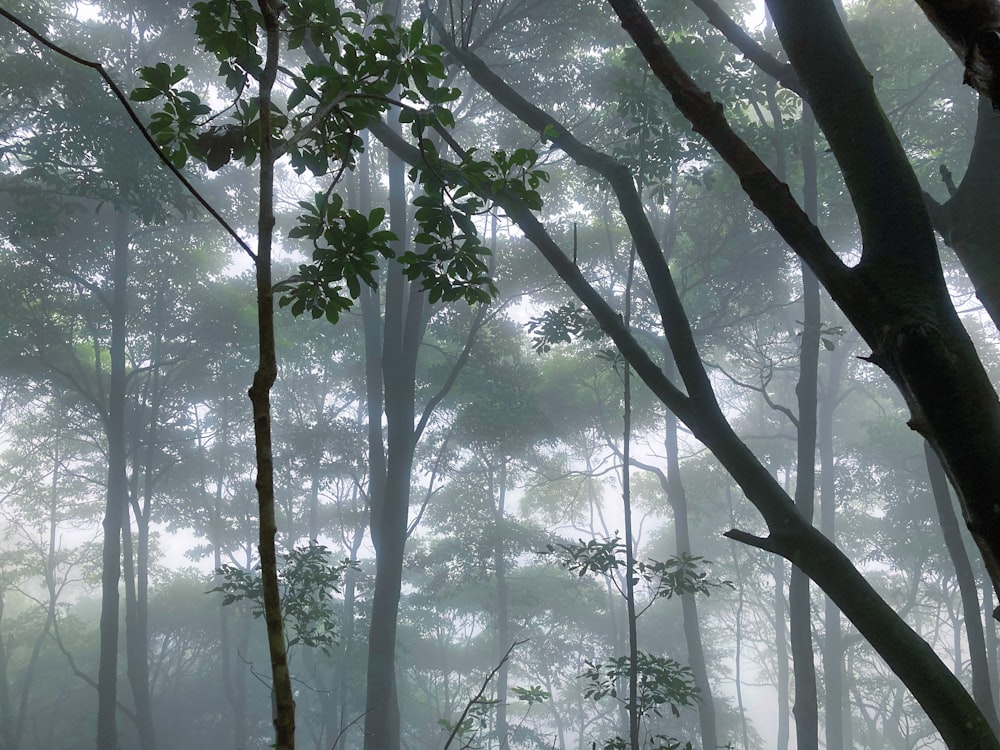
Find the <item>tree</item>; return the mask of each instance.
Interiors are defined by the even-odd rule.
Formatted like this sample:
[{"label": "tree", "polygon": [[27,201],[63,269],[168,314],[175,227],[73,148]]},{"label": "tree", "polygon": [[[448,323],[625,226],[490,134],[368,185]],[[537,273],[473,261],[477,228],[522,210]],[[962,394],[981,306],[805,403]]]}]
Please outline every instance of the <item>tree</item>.
[{"label": "tree", "polygon": [[[913,425],[928,435],[957,487],[972,529],[991,569],[988,485],[984,480],[995,465],[998,403],[983,367],[947,296],[923,200],[903,151],[877,112],[879,107],[832,4],[811,2],[808,18],[803,7],[779,3],[772,10],[785,42],[811,77],[807,90],[828,88],[831,98],[821,103],[809,98],[817,119],[840,160],[860,214],[867,259],[851,270],[832,251],[781,182],[731,130],[718,107],[683,72],[637,3],[612,2],[622,21],[681,110],[739,174],[744,188],[791,246],[799,253],[873,348],[872,360],[886,370],[914,411]],[[766,538],[733,529],[729,537],[787,557],[828,593],[911,689],[949,744],[993,746],[997,742],[966,692],[914,632],[879,598],[842,552],[803,519],[780,486],[737,438],[716,402],[670,274],[626,170],[573,138],[567,128],[511,92],[495,74],[479,66],[476,79],[530,126],[602,176],[614,187],[653,289],[686,393],[664,378],[609,305],[592,288],[524,203],[499,191],[490,192],[591,311],[647,385],[716,453],[766,520],[770,532]],[[828,52],[814,45],[792,43],[817,18],[832,26],[833,57],[850,57],[839,64],[852,76],[830,66]],[[863,118],[837,104],[861,92]],[[377,135],[402,153],[407,151],[380,126],[372,126]],[[900,180],[900,190],[887,193],[879,186],[886,180]],[[416,162],[428,155],[408,151],[407,158]],[[971,434],[975,439],[972,451],[962,448]],[[871,305],[875,288],[881,296]],[[954,722],[961,713],[968,723]]]}]

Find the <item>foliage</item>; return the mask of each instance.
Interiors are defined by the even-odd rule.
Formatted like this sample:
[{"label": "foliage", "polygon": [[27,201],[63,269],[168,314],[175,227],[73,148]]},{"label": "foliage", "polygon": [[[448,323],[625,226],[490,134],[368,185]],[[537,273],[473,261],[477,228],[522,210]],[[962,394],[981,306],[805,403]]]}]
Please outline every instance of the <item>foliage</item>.
[{"label": "foliage", "polygon": [[[465,300],[470,303],[488,303],[496,293],[473,217],[486,208],[475,192],[484,185],[514,191],[536,210],[542,207],[537,188],[547,175],[534,167],[538,157],[532,149],[494,150],[489,160],[478,160],[468,151],[461,166],[463,187],[449,189],[434,165],[440,164],[430,140],[422,137],[427,126],[442,130],[455,122],[446,105],[458,99],[459,90],[435,83],[446,76],[439,45],[425,43],[422,20],[401,29],[389,15],[369,17],[320,0],[294,0],[286,7],[288,51],[303,49],[309,61],[298,69],[281,67],[289,93],[283,107],[275,102],[271,116],[277,156],[288,155],[294,171],[331,182],[310,201],[299,201],[301,213],[289,236],[312,242],[312,259],[278,287],[281,306],[336,322],[358,296],[362,283],[375,288],[380,258],[396,257],[391,243],[400,239],[381,227],[386,212],[378,208],[366,215],[348,207],[333,192],[345,170],[352,169],[363,146],[359,133],[395,105],[401,108],[400,121],[410,123],[431,168],[410,173],[425,193],[415,199],[418,251],[406,251],[397,258],[407,278],[421,281],[430,302]],[[193,156],[214,171],[237,159],[250,166],[257,158],[261,142],[259,102],[247,95],[249,81],[261,76],[261,60],[256,48],[263,20],[248,1],[207,0],[194,5],[199,43],[220,62],[219,74],[234,101],[215,115],[196,92],[179,88],[190,76],[186,66],[162,63],[139,69],[144,84],[130,94],[134,102],[163,100],[148,128],[177,168]],[[230,120],[221,124],[213,123],[226,113]]]},{"label": "foliage", "polygon": [[[638,711],[640,717],[650,714],[660,717],[668,706],[671,714],[676,717],[680,715],[679,707],[693,706],[698,697],[699,691],[695,685],[692,669],[672,659],[639,651],[635,666],[638,676],[638,689],[635,698]],[[623,704],[627,703],[625,696],[619,696],[619,686],[628,679],[631,667],[629,656],[611,657],[603,662],[587,662],[587,667],[581,676],[587,683],[584,688],[584,696],[597,701],[610,696]]]},{"label": "foliage", "polygon": [[[284,557],[284,566],[278,571],[283,616],[287,626],[289,647],[300,644],[330,654],[337,642],[336,625],[337,618],[331,593],[340,593],[339,585],[346,570],[357,567],[356,563],[346,559],[338,563],[330,562],[331,553],[324,545],[313,543],[306,546],[298,547]],[[223,593],[223,606],[246,600],[251,604],[251,614],[256,618],[262,617],[264,610],[262,584],[258,566],[249,572],[235,566],[226,564],[217,569],[217,574],[223,577],[223,583],[209,591]]]},{"label": "foliage", "polygon": [[[685,553],[662,561],[650,559],[644,561],[636,560],[633,582],[635,586],[642,582],[647,586],[650,600],[669,599],[677,595],[692,594],[710,595],[712,589],[724,586],[732,588],[732,584],[727,581],[718,582],[710,580],[707,573],[701,566],[708,563],[702,557]],[[593,539],[576,543],[548,544],[545,554],[553,555],[562,566],[581,577],[592,574],[608,577],[618,585],[616,574],[624,575],[627,568],[625,546],[618,536],[601,540]]]},{"label": "foliage", "polygon": [[555,308],[551,308],[545,311],[539,316],[529,319],[527,329],[532,338],[532,348],[537,354],[548,353],[554,345],[571,342],[579,337],[587,341],[598,341],[604,336],[595,320],[585,309],[574,303],[568,303]]}]

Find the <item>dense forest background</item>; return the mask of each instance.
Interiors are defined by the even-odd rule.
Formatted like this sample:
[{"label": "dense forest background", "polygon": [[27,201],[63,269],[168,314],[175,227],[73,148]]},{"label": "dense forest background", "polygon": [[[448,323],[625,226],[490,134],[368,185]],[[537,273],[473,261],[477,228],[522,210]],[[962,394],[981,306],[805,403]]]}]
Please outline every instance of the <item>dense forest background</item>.
[{"label": "dense forest background", "polygon": [[[0,63],[0,750],[54,750],[97,749],[271,748],[282,711],[275,655],[286,650],[297,748],[794,748],[996,747],[998,676],[994,586],[947,479],[969,492],[933,416],[873,350],[870,336],[788,247],[789,235],[752,191],[674,106],[660,71],[621,29],[626,3],[522,0],[249,3],[245,0],[140,2],[3,2]],[[955,195],[997,196],[961,178],[996,166],[993,105],[963,82],[963,62],[911,0],[810,3],[837,10],[924,192],[950,297],[989,375],[1000,365],[990,299],[966,255],[970,220],[956,211]],[[679,62],[720,103],[731,127],[796,198],[839,258],[853,266],[875,240],[820,102],[787,62],[774,20],[757,2],[648,2],[649,17]],[[269,426],[282,649],[269,640],[261,565],[261,424]],[[266,413],[261,398],[261,289],[274,289],[276,371]],[[821,530],[871,586],[869,595],[813,536],[780,533],[783,513]],[[766,511],[740,468],[754,457],[789,506]],[[968,746],[933,711],[954,712],[952,698],[983,718]],[[273,79],[273,122],[261,119],[268,70]],[[938,684],[933,664],[934,655],[959,682]],[[873,632],[908,649],[895,662]],[[726,421],[749,451],[716,437]],[[891,202],[895,184],[886,176],[877,199]],[[1000,210],[975,207],[987,229]],[[859,302],[878,309],[884,286]],[[688,336],[703,375],[686,358]],[[681,387],[656,387],[655,372]]]}]

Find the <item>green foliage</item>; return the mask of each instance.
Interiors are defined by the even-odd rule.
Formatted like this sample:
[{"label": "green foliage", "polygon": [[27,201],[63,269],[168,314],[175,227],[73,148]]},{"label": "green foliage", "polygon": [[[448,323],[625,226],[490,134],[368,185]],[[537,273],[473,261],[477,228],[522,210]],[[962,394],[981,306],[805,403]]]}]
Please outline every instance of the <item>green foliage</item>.
[{"label": "green foliage", "polygon": [[[346,559],[338,563],[331,562],[329,550],[323,545],[312,543],[307,546],[298,547],[284,557],[284,564],[278,573],[281,596],[281,607],[286,626],[289,647],[299,644],[319,649],[328,655],[337,643],[335,608],[331,594],[340,591],[339,584],[347,568],[356,567],[356,563]],[[256,618],[262,617],[264,610],[262,581],[258,566],[249,572],[235,566],[225,564],[216,571],[223,579],[223,583],[209,591],[223,593],[223,606],[242,601],[250,602],[252,615]]]},{"label": "green foliage", "polygon": [[578,338],[588,341],[599,341],[604,335],[593,317],[583,308],[573,303],[568,303],[559,307],[546,310],[542,315],[529,319],[527,329],[532,338],[532,350],[539,354],[547,353],[557,344],[569,343]]},{"label": "green foliage", "polygon": [[404,273],[412,280],[421,279],[431,302],[464,299],[471,304],[488,302],[498,292],[489,277],[489,267],[483,259],[490,253],[480,241],[473,217],[484,213],[488,208],[483,197],[503,191],[512,192],[537,211],[543,206],[538,187],[549,178],[545,172],[534,168],[538,157],[531,149],[517,149],[509,154],[502,150],[493,151],[490,159],[476,159],[474,151],[465,152],[462,162],[456,167],[442,161],[432,141],[422,138],[423,118],[414,119],[413,132],[418,139],[425,164],[423,169],[414,168],[410,172],[411,179],[421,184],[424,194],[413,201],[417,207],[415,218],[420,227],[415,239],[421,250],[404,253],[399,259],[404,265]]},{"label": "green foliage", "polygon": [[[460,720],[454,723],[445,718],[438,719],[438,723],[448,734],[461,740],[470,740],[482,729],[488,725],[489,716],[498,704],[497,699],[491,699],[479,696],[468,704],[468,709]],[[469,746],[464,742],[462,747]]]},{"label": "green foliage", "polygon": [[[692,594],[710,595],[711,589],[723,586],[733,587],[730,582],[712,582],[701,566],[706,562],[703,557],[686,554],[672,556],[662,561],[654,560],[636,561],[633,576],[633,584],[645,583],[649,592],[650,601],[671,598],[677,595]],[[547,554],[554,555],[561,565],[581,577],[590,574],[605,576],[615,580],[615,574],[625,574],[627,568],[625,544],[616,536],[605,540],[593,539],[576,543],[547,544]]]},{"label": "green foliage", "polygon": [[542,703],[551,699],[551,693],[545,690],[540,686],[535,685],[528,687],[521,687],[515,686],[510,688],[510,692],[514,694],[519,701],[525,702],[530,706]]},{"label": "green foliage", "polygon": [[300,265],[298,273],[276,286],[275,290],[284,294],[278,299],[281,307],[291,306],[291,312],[297,316],[309,311],[314,319],[324,315],[332,323],[336,323],[341,313],[351,308],[352,300],[360,296],[361,282],[375,288],[379,257],[391,258],[395,255],[389,243],[397,239],[391,231],[380,229],[385,217],[385,210],[377,207],[367,215],[352,209],[345,209],[341,197],[336,194],[317,193],[313,202],[300,202],[299,207],[304,211],[298,218],[298,224],[290,232],[290,238],[308,238],[313,245],[312,263]]},{"label": "green foliage", "polygon": [[[698,697],[699,690],[695,685],[691,668],[669,658],[650,654],[640,651],[637,658],[638,689],[636,701],[640,717],[650,713],[660,717],[668,706],[672,715],[679,716],[679,707],[693,706]],[[626,697],[618,694],[618,686],[628,679],[631,665],[628,656],[610,658],[602,662],[586,662],[587,668],[580,677],[588,682],[584,689],[585,697],[598,701],[607,696],[624,703]]]},{"label": "green foliage", "polygon": [[[426,43],[422,20],[401,28],[390,15],[368,17],[328,0],[291,0],[282,14],[287,50],[303,49],[309,61],[299,68],[280,67],[282,89],[289,91],[285,102],[271,102],[275,154],[287,156],[294,171],[331,180],[328,189],[300,205],[303,212],[289,236],[313,241],[313,258],[280,286],[280,303],[297,315],[306,313],[335,322],[360,293],[361,283],[375,287],[380,259],[395,257],[389,243],[399,239],[381,227],[384,214],[379,208],[367,215],[345,207],[333,191],[345,170],[353,168],[364,143],[358,134],[394,106],[402,107],[400,120],[411,124],[418,140],[427,126],[451,127],[455,120],[446,105],[458,98],[459,90],[437,83],[446,76],[441,46]],[[188,68],[161,63],[138,70],[144,85],[131,92],[132,101],[163,101],[151,119],[150,132],[175,165],[181,168],[192,155],[214,171],[239,158],[248,165],[257,159],[261,140],[259,102],[249,94],[251,81],[260,80],[262,62],[257,50],[263,19],[248,1],[208,0],[194,4],[196,31],[200,45],[215,57],[233,104],[213,116],[198,94],[181,88],[189,76]],[[465,300],[470,303],[488,303],[496,293],[473,217],[485,207],[468,186],[450,193],[441,179],[425,170],[413,171],[427,194],[416,198],[419,252],[405,252],[398,258],[408,279],[420,280],[431,302]],[[526,148],[509,153],[498,151],[488,163],[470,160],[461,167],[471,185],[489,184],[516,190],[535,208],[542,207],[537,188],[546,174],[533,168],[538,156]],[[214,121],[225,114],[230,119],[217,125]]]}]

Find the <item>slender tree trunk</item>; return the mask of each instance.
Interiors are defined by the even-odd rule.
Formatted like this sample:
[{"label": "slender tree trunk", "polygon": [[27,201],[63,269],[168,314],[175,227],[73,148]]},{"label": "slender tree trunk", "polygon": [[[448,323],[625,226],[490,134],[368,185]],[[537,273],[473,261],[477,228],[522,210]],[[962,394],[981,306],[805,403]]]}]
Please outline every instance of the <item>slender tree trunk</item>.
[{"label": "slender tree trunk", "polygon": [[[136,524],[136,545],[133,551],[129,512],[124,513],[122,530],[124,550],[126,593],[126,606],[125,610],[127,673],[132,694],[140,745],[143,750],[155,750],[156,744],[151,695],[149,687],[148,596],[149,558],[149,527],[157,450],[158,425],[162,401],[161,370],[162,336],[154,331],[150,355],[153,366],[148,392],[149,408],[142,477],[142,504],[138,502],[138,487],[131,494],[131,505]],[[162,295],[157,292],[153,308],[162,316]]]},{"label": "slender tree trunk", "polygon": [[635,573],[636,565],[632,524],[630,472],[631,426],[631,392],[629,368],[626,363],[624,373],[624,392],[622,484],[624,519],[624,539],[626,555],[625,589],[627,618],[629,658],[628,689],[629,741],[632,750],[640,750],[640,709],[638,691],[638,645],[637,616],[635,596]]},{"label": "slender tree trunk", "polygon": [[10,696],[9,665],[7,645],[3,637],[5,594],[5,589],[0,588],[0,739],[3,743],[3,747],[12,750],[19,750],[14,738],[14,720]]},{"label": "slender tree trunk", "polygon": [[995,732],[998,732],[998,721],[987,661],[986,643],[982,615],[974,572],[961,535],[958,519],[953,506],[946,476],[938,458],[925,441],[924,449],[930,485],[945,543],[954,566],[961,597],[962,609],[972,674],[972,695]]},{"label": "slender tree trunk", "polygon": [[[743,572],[736,546],[731,549],[733,561],[733,566],[736,572],[737,604],[735,615],[734,655],[734,677],[735,687],[742,739],[742,745],[745,749],[750,747],[748,723],[743,697],[742,663],[743,625],[744,598],[745,584]],[[736,527],[736,520],[730,481],[726,481],[726,496],[729,509],[730,519],[732,526]]]},{"label": "slender tree trunk", "polygon": [[288,660],[277,575],[276,524],[270,393],[277,376],[271,259],[274,226],[273,203],[274,175],[273,138],[271,120],[271,92],[277,74],[279,51],[279,3],[275,0],[259,0],[266,40],[266,53],[259,88],[261,141],[260,160],[258,236],[255,265],[258,329],[259,361],[249,393],[252,408],[256,453],[259,530],[259,547],[265,620],[271,669],[274,706],[275,745],[277,750],[295,750],[295,706]]},{"label": "slender tree trunk", "polygon": [[[390,264],[386,281],[384,326],[381,332],[381,360],[368,361],[368,367],[380,366],[380,371],[374,379],[369,373],[369,438],[376,443],[368,449],[372,463],[371,510],[371,535],[376,554],[376,572],[369,640],[364,750],[398,750],[400,741],[399,708],[395,674],[396,634],[410,496],[410,482],[415,444],[415,384],[417,355],[426,325],[426,298],[417,285],[406,281],[397,265]],[[398,238],[406,238],[406,207],[405,164],[397,156],[389,155],[390,228]],[[374,414],[374,403],[384,403],[386,433],[384,459],[372,458],[381,447],[381,414]],[[371,338],[372,349],[378,344],[378,333],[369,326],[378,324],[371,308],[366,318],[366,342]],[[372,393],[374,383],[380,383],[384,391],[384,400]],[[385,471],[383,475],[375,476],[376,467]]]},{"label": "slender tree trunk", "polygon": [[775,655],[777,671],[777,735],[776,750],[788,750],[790,735],[789,717],[790,691],[790,675],[788,655],[788,638],[786,629],[787,607],[784,593],[786,564],[784,559],[776,556],[772,562],[774,585],[774,609],[773,613],[775,629]]},{"label": "slender tree trunk", "polygon": [[[496,624],[498,660],[502,660],[512,643],[509,609],[509,587],[507,577],[506,542],[508,534],[505,513],[505,507],[507,480],[507,458],[503,457],[500,464],[495,491],[496,502],[494,508],[494,547],[493,552],[497,591],[497,617]],[[499,750],[508,750],[509,746],[507,711],[507,701],[509,661],[502,661],[496,677],[496,697],[497,701],[496,724]]]},{"label": "slender tree trunk", "polygon": [[[798,408],[796,481],[794,497],[795,505],[810,524],[814,514],[817,419],[818,365],[821,327],[819,282],[805,263],[800,261],[804,306],[798,382],[796,390]],[[789,620],[795,691],[793,710],[796,722],[797,750],[818,750],[818,708],[817,685],[812,638],[811,615],[812,611],[809,580],[805,572],[793,566],[789,588]],[[815,160],[811,114],[807,109],[803,117],[804,130],[809,135],[803,138],[802,156],[806,213],[815,220],[817,202]]]},{"label": "slender tree trunk", "polygon": [[106,503],[103,525],[102,582],[102,597],[100,624],[100,651],[98,676],[97,750],[117,750],[117,726],[116,722],[119,620],[119,584],[121,576],[121,537],[122,519],[127,505],[126,448],[125,440],[127,279],[129,268],[129,217],[124,212],[116,212],[114,219],[112,282],[109,313],[111,325],[110,372],[106,419],[109,458]]},{"label": "slender tree trunk", "polygon": [[[700,698],[697,704],[702,745],[706,750],[719,747],[715,702],[708,676],[708,671],[701,634],[696,597],[691,593],[681,595],[683,626],[689,663]],[[687,497],[680,472],[677,426],[676,416],[668,410],[665,417],[665,434],[664,441],[667,469],[666,495],[674,518],[675,546],[677,555],[691,554],[691,546]],[[671,356],[667,351],[665,370],[669,377],[673,375],[674,366]],[[737,685],[738,695],[741,688]]]},{"label": "slender tree trunk", "polygon": [[[826,384],[818,410],[818,449],[820,465],[820,529],[825,536],[836,544],[836,501],[834,443],[834,414],[839,401],[840,380],[849,350],[842,341],[828,360]],[[844,648],[839,608],[827,595],[824,599],[824,638],[822,648],[824,687],[825,735],[827,750],[843,750],[852,746],[845,739],[845,711],[847,694],[844,685]]]},{"label": "slender tree trunk", "polygon": [[122,520],[123,575],[125,592],[125,631],[127,675],[132,694],[136,725],[140,747],[144,750],[155,750],[155,734],[152,717],[152,708],[148,680],[148,643],[139,620],[141,606],[137,589],[135,552],[134,550],[130,516],[127,505]]}]

